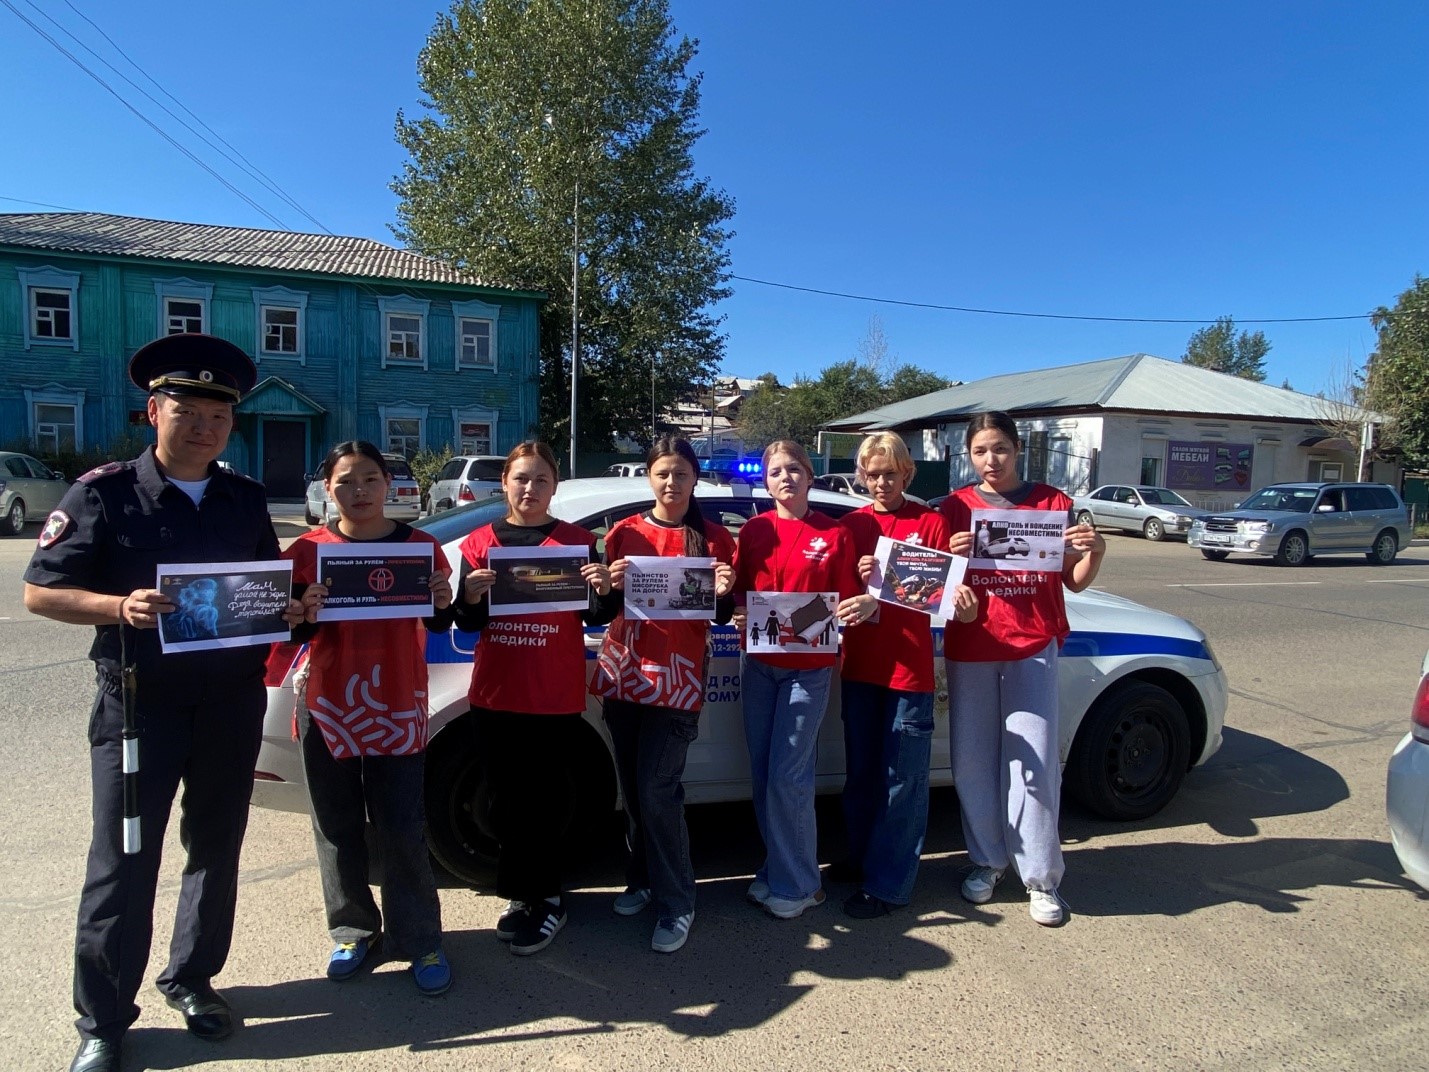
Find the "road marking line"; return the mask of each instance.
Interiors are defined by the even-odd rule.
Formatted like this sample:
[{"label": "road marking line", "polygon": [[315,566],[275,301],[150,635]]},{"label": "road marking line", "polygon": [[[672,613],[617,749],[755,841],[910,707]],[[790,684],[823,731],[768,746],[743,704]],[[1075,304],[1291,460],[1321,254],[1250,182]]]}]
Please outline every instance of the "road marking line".
[{"label": "road marking line", "polygon": [[1429,577],[1424,577],[1420,578],[1384,579],[1367,579],[1364,583],[1429,583]]},{"label": "road marking line", "polygon": [[1232,587],[1255,586],[1295,586],[1318,585],[1323,582],[1317,581],[1301,581],[1299,582],[1206,582],[1171,584],[1166,585],[1166,587]]}]

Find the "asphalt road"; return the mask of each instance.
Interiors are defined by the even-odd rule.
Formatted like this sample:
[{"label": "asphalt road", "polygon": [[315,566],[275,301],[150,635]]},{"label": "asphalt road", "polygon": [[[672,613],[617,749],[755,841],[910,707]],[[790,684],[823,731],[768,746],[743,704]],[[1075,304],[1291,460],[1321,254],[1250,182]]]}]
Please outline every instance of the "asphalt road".
[{"label": "asphalt road", "polygon": [[[1249,559],[1210,564],[1184,546],[1113,535],[1099,586],[1192,618],[1209,633],[1233,688],[1224,747],[1160,816],[1124,827],[1068,810],[1063,819],[1070,923],[1053,931],[1032,924],[1023,900],[1004,888],[989,906],[967,906],[956,893],[965,857],[952,793],[938,793],[915,904],[881,921],[851,922],[836,905],[850,890],[831,886],[829,904],[792,923],[768,920],[741,900],[758,847],[748,807],[696,808],[692,820],[701,902],[689,946],[672,957],[648,951],[650,918],[620,919],[608,907],[622,877],[613,852],[584,869],[569,900],[572,922],[547,952],[516,959],[491,934],[499,902],[462,888],[443,889],[446,943],[458,980],[444,999],[421,999],[398,963],[341,987],[318,978],[327,951],[309,829],[302,816],[252,812],[234,953],[219,983],[246,1022],[230,1041],[209,1045],[190,1038],[150,988],[126,1048],[126,1070],[211,1065],[216,1069],[838,1069],[1059,1068],[1178,1069],[1423,1069],[1429,1026],[1429,898],[1405,880],[1388,844],[1383,811],[1385,762],[1404,727],[1420,660],[1429,644],[1429,546],[1414,546],[1391,568],[1329,558],[1292,572]],[[69,1005],[73,921],[87,840],[88,794],[84,731],[92,691],[87,630],[28,617],[18,594],[30,541],[7,540],[0,550],[0,1066],[15,1070],[64,1069],[75,1044]],[[181,858],[172,824],[150,978],[163,962]]]}]

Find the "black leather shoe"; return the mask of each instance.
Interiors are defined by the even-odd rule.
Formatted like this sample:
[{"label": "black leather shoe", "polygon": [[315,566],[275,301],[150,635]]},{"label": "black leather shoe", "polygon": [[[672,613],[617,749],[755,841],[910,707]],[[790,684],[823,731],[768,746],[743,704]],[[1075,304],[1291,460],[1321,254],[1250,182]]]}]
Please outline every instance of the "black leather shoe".
[{"label": "black leather shoe", "polygon": [[208,984],[197,987],[175,986],[173,990],[165,993],[166,1003],[183,1014],[189,1032],[199,1038],[208,1041],[222,1040],[232,1034],[233,1028],[231,1008],[223,998]]},{"label": "black leather shoe", "polygon": [[85,1038],[81,1042],[78,1050],[69,1067],[69,1072],[120,1072],[120,1046],[118,1042],[96,1038]]},{"label": "black leather shoe", "polygon": [[864,891],[860,890],[844,902],[844,912],[851,917],[862,919],[871,919],[890,914],[897,907],[876,897]]}]

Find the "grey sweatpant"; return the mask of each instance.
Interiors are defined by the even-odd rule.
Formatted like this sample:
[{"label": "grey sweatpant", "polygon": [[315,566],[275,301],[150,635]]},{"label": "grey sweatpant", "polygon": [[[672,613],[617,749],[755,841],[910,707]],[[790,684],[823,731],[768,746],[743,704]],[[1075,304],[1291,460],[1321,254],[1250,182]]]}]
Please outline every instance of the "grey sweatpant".
[{"label": "grey sweatpant", "polygon": [[1035,655],[1010,662],[947,662],[951,724],[952,767],[961,809],[962,826],[969,855],[975,865],[1004,869],[1012,863],[1027,889],[1056,890],[1065,872],[1058,830],[1061,777],[1058,718],[1057,645],[1055,640]]}]

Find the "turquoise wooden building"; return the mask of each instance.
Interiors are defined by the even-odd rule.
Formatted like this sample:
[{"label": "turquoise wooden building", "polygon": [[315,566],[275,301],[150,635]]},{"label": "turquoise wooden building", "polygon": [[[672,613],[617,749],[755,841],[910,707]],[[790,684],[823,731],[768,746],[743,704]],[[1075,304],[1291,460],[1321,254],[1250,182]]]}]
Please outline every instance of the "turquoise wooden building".
[{"label": "turquoise wooden building", "polygon": [[92,213],[0,214],[0,446],[22,443],[56,451],[106,446],[131,429],[146,428],[144,394],[127,381],[127,361],[138,347],[164,333],[201,330],[226,338],[244,349],[258,365],[259,385],[239,406],[226,460],[266,483],[272,496],[301,495],[304,478],[334,441],[360,437],[409,456],[420,449],[448,446],[456,453],[503,453],[536,429],[539,385],[538,292],[491,285],[440,262],[369,239],[161,221]]}]

